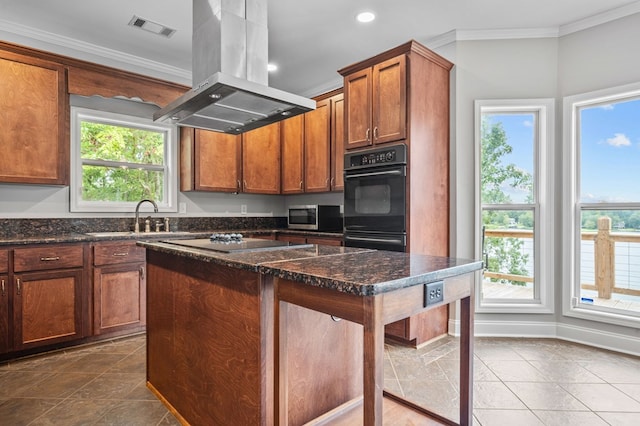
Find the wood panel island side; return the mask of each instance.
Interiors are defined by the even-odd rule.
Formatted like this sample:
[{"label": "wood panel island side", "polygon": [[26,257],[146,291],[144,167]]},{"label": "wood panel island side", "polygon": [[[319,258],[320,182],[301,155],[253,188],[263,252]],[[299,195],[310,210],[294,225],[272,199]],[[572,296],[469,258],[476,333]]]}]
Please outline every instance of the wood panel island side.
[{"label": "wood panel island side", "polygon": [[316,245],[303,248],[233,253],[224,253],[184,247],[164,242],[139,242],[147,251],[147,385],[184,425],[238,424],[257,425],[345,424],[379,425],[403,418],[416,422],[431,418],[445,424],[459,424],[383,391],[384,325],[405,316],[461,299],[461,402],[459,425],[471,424],[473,292],[476,273],[482,262],[402,253]]}]

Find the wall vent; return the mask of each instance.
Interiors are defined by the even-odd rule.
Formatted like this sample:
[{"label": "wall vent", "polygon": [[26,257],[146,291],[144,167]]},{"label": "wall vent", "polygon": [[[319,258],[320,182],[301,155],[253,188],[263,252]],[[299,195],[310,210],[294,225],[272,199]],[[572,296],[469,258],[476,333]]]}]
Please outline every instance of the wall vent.
[{"label": "wall vent", "polygon": [[164,36],[168,38],[172,36],[176,31],[176,30],[155,22],[134,15],[127,25],[142,29],[153,33],[159,35]]}]

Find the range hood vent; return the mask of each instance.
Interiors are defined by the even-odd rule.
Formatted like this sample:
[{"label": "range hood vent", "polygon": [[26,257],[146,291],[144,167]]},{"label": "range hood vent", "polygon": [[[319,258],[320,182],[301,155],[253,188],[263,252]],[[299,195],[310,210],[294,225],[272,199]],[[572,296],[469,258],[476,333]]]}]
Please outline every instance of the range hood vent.
[{"label": "range hood vent", "polygon": [[269,87],[267,67],[268,55],[267,0],[193,0],[192,72],[194,85],[192,89],[154,114],[154,121],[168,122],[182,126],[193,127],[233,134],[238,134],[315,109],[315,101],[307,98]]}]

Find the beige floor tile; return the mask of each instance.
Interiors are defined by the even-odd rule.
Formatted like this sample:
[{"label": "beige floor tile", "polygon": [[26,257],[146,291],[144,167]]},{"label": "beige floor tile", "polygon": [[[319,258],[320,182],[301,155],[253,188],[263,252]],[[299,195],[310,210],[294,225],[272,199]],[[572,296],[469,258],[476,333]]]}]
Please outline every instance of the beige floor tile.
[{"label": "beige floor tile", "polygon": [[600,378],[573,361],[552,359],[550,360],[532,360],[528,362],[546,376],[548,380],[558,383],[604,383],[604,381]]},{"label": "beige floor tile", "polygon": [[492,360],[494,359],[484,361],[489,369],[501,380],[505,382],[514,382],[518,381],[533,382],[545,382],[549,380],[542,372],[531,365],[528,361],[520,360]]},{"label": "beige floor tile", "polygon": [[18,426],[27,425],[40,416],[60,403],[61,399],[16,398],[15,398],[2,401],[0,401],[0,424],[5,425]]},{"label": "beige floor tile", "polygon": [[474,409],[493,409],[516,410],[524,410],[527,408],[504,383],[498,382],[476,382],[474,385],[474,391],[473,395],[474,403]]},{"label": "beige floor tile", "polygon": [[640,384],[614,384],[613,386],[625,393],[627,395],[639,402],[640,402]]},{"label": "beige floor tile", "polygon": [[596,413],[605,420],[609,425],[614,426],[636,426],[640,425],[640,413],[625,413],[603,412]]},{"label": "beige floor tile", "polygon": [[561,386],[579,400],[591,410],[596,411],[627,412],[640,412],[640,402],[636,401],[611,385],[609,384],[579,384],[571,383],[569,384],[561,384]]},{"label": "beige floor tile", "polygon": [[548,410],[571,411],[588,411],[588,408],[557,384],[553,383],[514,382],[513,382],[506,383],[506,385],[530,410]]},{"label": "beige floor tile", "polygon": [[530,410],[498,410],[478,409],[474,410],[475,416],[482,426],[516,426],[545,426]]},{"label": "beige floor tile", "polygon": [[540,419],[545,426],[607,426],[607,423],[595,413],[588,411],[556,411],[534,410],[534,414]]}]

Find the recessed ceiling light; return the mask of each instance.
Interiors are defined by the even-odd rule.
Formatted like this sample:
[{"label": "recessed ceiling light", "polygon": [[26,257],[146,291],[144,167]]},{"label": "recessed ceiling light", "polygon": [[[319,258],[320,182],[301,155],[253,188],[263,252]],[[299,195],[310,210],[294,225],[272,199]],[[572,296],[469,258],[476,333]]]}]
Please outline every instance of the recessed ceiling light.
[{"label": "recessed ceiling light", "polygon": [[267,66],[268,73],[269,72],[273,72],[277,70],[278,68],[278,66],[274,64],[270,63]]},{"label": "recessed ceiling light", "polygon": [[357,15],[356,19],[360,22],[366,23],[369,22],[373,21],[375,18],[375,14],[371,12],[362,12]]},{"label": "recessed ceiling light", "polygon": [[129,21],[128,25],[138,28],[160,35],[164,36],[168,38],[172,36],[176,31],[176,30],[146,19],[134,15],[130,21]]}]

